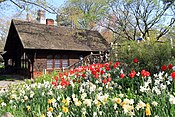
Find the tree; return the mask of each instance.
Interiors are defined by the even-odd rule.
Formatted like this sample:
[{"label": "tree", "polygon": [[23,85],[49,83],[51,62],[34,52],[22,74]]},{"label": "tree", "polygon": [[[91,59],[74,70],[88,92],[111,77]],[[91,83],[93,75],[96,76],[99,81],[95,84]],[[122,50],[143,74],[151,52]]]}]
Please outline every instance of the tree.
[{"label": "tree", "polygon": [[[172,2],[167,2],[163,4],[162,4],[160,0],[110,0],[109,3],[110,9],[107,16],[104,18],[101,24],[104,27],[112,31],[116,36],[116,38],[120,38],[124,39],[135,40],[140,36],[141,36],[145,39],[150,36],[150,30],[159,30],[159,34],[158,32],[156,38],[158,40],[170,30],[175,22],[175,18],[174,17],[175,15],[172,9],[171,9],[174,3]],[[171,11],[171,15],[167,13]]]},{"label": "tree", "polygon": [[53,14],[57,14],[57,10],[59,9],[56,8],[52,6],[54,5],[52,5],[47,2],[45,1],[47,0],[0,0],[0,3],[8,1],[12,3],[20,9],[22,10],[26,10],[27,9],[28,11],[29,4],[31,6],[35,6],[41,8],[46,11]]},{"label": "tree", "polygon": [[[9,19],[16,18],[20,19],[19,18],[23,19],[26,18],[27,20],[26,16],[31,18],[32,20],[32,17],[37,17],[37,11],[38,9],[42,9],[52,14],[58,14],[57,9],[58,8],[56,8],[45,0],[0,0],[0,11],[1,9],[0,16],[0,39],[4,41],[5,41],[9,27],[10,23]],[[8,11],[11,10],[7,15],[6,12],[7,11]],[[14,8],[14,10],[11,9]]]},{"label": "tree", "polygon": [[59,11],[60,15],[57,17],[62,17],[63,19],[67,19],[67,23],[68,22],[72,25],[76,26],[77,27],[89,29],[93,28],[93,27],[102,17],[106,12],[108,8],[107,1],[107,0],[75,0],[69,0],[65,6],[61,9]]}]

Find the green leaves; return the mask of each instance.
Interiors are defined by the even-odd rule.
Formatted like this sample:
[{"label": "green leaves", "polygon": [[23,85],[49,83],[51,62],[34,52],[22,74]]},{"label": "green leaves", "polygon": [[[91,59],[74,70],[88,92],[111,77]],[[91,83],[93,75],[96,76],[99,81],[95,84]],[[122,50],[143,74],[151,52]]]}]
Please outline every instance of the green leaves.
[{"label": "green leaves", "polygon": [[108,8],[107,5],[107,0],[75,0],[70,0],[68,1],[66,6],[63,7],[65,8],[60,9],[60,11],[62,15],[62,17],[67,17],[67,21],[68,19],[70,23],[71,22],[77,27],[88,29],[90,29],[96,25],[91,25],[93,24],[100,20]]}]

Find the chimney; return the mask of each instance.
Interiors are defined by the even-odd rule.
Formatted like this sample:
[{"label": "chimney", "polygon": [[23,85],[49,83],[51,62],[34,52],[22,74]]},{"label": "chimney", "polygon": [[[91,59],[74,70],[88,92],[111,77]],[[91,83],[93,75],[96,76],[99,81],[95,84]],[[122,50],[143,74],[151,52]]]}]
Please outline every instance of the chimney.
[{"label": "chimney", "polygon": [[27,12],[26,19],[28,21],[33,21],[32,15],[28,13]]},{"label": "chimney", "polygon": [[45,19],[45,11],[43,10],[38,10],[38,15],[37,13],[38,17],[37,15],[37,21],[42,24],[45,24],[46,20]]},{"label": "chimney", "polygon": [[46,25],[54,25],[54,20],[52,19],[46,19]]}]

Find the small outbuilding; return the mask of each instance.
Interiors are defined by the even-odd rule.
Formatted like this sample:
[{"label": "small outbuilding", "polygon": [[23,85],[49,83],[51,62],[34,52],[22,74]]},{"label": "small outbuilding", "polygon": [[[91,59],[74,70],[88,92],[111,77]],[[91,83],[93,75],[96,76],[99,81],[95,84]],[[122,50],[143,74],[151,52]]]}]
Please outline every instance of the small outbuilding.
[{"label": "small outbuilding", "polygon": [[71,65],[78,61],[82,57],[84,57],[88,55],[92,52],[96,53],[100,51],[106,50],[109,46],[108,42],[101,36],[99,32],[95,31],[85,30],[73,28],[63,27],[53,25],[53,20],[46,20],[46,24],[33,23],[33,22],[17,20],[12,20],[7,38],[4,49],[5,53],[6,52],[3,56],[5,63],[5,68],[13,73],[23,75],[29,78],[34,78],[35,74],[39,74],[43,72],[50,72],[54,70],[59,70],[63,68],[66,68]]}]

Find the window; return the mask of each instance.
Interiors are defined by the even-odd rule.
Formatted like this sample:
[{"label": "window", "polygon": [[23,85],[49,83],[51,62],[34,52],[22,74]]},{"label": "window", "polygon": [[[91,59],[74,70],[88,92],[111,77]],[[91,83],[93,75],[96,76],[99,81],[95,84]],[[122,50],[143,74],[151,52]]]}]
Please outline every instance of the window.
[{"label": "window", "polygon": [[52,55],[48,55],[47,58],[47,69],[52,69],[53,67],[53,56]]},{"label": "window", "polygon": [[56,54],[58,55],[53,55],[55,56],[51,55],[47,56],[47,69],[55,69],[53,68],[57,69],[62,68],[67,68],[69,66],[69,62],[68,57],[67,55],[63,55],[63,56]]},{"label": "window", "polygon": [[64,55],[63,54],[62,61],[62,66],[63,68],[67,68],[69,64],[68,63],[68,56]]},{"label": "window", "polygon": [[26,53],[22,53],[24,54],[21,56],[21,68],[28,68],[28,55],[27,57]]},{"label": "window", "polygon": [[61,68],[61,61],[60,57],[61,59],[60,55],[56,55],[55,58],[55,67],[53,68],[57,68],[55,69],[60,68]]}]

